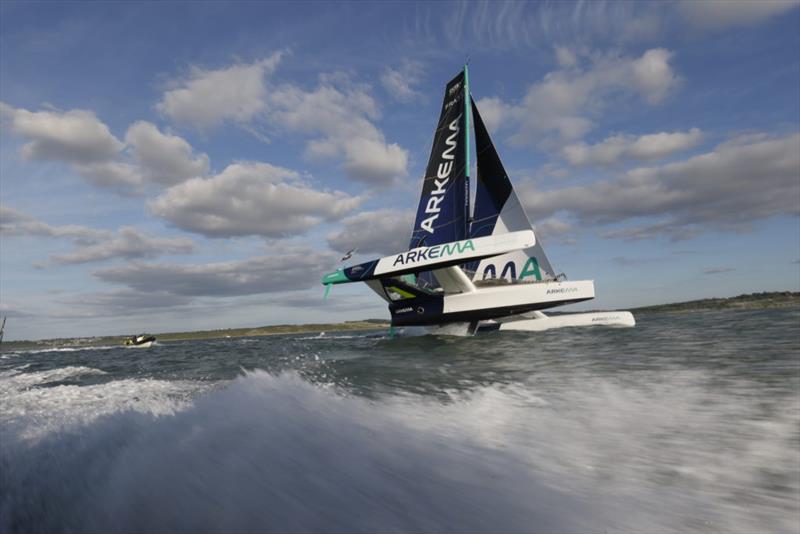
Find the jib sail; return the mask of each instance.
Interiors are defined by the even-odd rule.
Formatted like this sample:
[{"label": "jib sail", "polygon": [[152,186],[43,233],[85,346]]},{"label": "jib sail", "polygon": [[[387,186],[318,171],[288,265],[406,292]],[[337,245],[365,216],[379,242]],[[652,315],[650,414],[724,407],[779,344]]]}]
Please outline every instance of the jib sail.
[{"label": "jib sail", "polygon": [[[474,122],[476,141],[477,173],[475,207],[469,233],[470,238],[496,235],[516,231],[533,229],[531,224],[516,194],[474,102],[470,98]],[[540,280],[554,277],[554,271],[537,237],[536,245],[530,248],[486,259],[466,266],[467,270],[474,270],[473,280],[480,280],[491,278],[521,279]]]}]

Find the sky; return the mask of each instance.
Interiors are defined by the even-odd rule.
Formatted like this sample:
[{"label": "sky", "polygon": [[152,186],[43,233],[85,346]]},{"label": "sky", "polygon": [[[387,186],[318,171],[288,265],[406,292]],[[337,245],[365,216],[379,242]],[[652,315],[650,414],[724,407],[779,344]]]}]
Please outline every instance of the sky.
[{"label": "sky", "polygon": [[469,61],[471,91],[503,161],[555,269],[573,280],[594,279],[597,298],[568,309],[612,309],[763,291],[800,291],[800,5],[797,1],[693,2],[441,2],[429,3],[239,2],[0,2],[0,314],[8,316],[6,339],[31,339],[389,318],[384,302],[362,284],[336,286],[325,301],[320,276],[340,266],[343,253],[357,246],[354,263],[406,249],[445,85]]}]

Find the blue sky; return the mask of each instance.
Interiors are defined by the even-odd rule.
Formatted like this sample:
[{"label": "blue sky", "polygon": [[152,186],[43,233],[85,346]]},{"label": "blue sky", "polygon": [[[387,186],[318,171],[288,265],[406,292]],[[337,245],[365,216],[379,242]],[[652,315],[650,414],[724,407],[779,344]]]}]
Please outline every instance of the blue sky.
[{"label": "blue sky", "polygon": [[384,304],[366,287],[336,287],[330,299],[322,301],[319,275],[338,266],[342,251],[358,246],[361,261],[405,247],[445,84],[469,57],[472,92],[514,183],[555,268],[573,279],[594,278],[598,298],[574,309],[626,307],[758,291],[800,290],[800,9],[797,2],[692,2],[396,3],[0,3],[0,311],[9,317],[8,339],[218,328],[388,317]]}]

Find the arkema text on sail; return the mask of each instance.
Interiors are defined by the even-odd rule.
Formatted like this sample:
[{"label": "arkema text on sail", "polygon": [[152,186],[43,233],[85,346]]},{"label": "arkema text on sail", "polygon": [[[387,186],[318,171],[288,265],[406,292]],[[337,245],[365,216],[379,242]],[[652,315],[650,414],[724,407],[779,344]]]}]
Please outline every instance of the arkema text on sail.
[{"label": "arkema text on sail", "polygon": [[420,227],[431,234],[435,233],[433,225],[439,215],[441,209],[439,206],[443,200],[453,167],[454,153],[457,146],[458,135],[460,130],[459,123],[462,115],[460,113],[456,119],[451,122],[448,128],[452,133],[445,141],[447,148],[442,152],[441,161],[438,166],[436,179],[433,180],[436,187],[431,193],[426,205],[425,214],[433,214],[426,218],[421,222]]}]

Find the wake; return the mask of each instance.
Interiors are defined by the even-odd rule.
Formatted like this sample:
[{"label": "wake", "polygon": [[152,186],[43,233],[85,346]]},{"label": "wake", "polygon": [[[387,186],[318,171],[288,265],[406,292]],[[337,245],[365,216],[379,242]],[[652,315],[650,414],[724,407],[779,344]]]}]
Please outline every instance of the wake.
[{"label": "wake", "polygon": [[[758,478],[763,465],[774,465],[776,472],[796,470],[797,413],[768,423],[752,418],[743,405],[703,409],[714,401],[696,373],[670,377],[675,384],[630,388],[603,381],[537,391],[535,386],[487,386],[466,394],[453,392],[447,402],[400,393],[373,401],[305,382],[295,373],[274,376],[257,370],[191,401],[175,402],[175,394],[185,390],[185,384],[125,380],[83,388],[137,388],[146,403],[124,403],[122,397],[109,397],[116,408],[104,411],[74,398],[63,385],[50,394],[66,399],[66,407],[43,432],[30,432],[22,409],[4,423],[0,463],[5,478],[0,493],[0,530],[11,532],[40,531],[269,531],[428,532],[763,531],[791,532],[795,525],[797,482],[789,492],[768,492]],[[8,401],[35,403],[21,390]],[[729,410],[738,419],[728,422]]]}]

